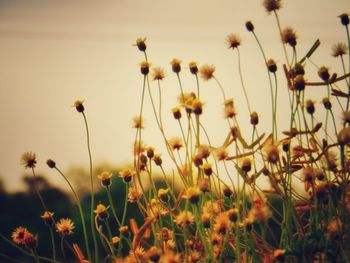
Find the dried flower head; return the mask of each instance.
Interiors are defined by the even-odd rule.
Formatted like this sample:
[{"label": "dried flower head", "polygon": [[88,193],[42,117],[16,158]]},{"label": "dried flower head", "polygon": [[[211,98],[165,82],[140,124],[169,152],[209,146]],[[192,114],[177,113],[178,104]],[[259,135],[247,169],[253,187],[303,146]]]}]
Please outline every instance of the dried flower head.
[{"label": "dried flower head", "polygon": [[133,44],[138,47],[139,50],[143,52],[145,51],[147,47],[145,43],[146,39],[147,38],[137,38],[136,40],[136,44]]},{"label": "dried flower head", "polygon": [[125,225],[123,227],[122,225],[119,229],[120,234],[126,237],[128,237],[129,233],[129,227]]},{"label": "dried flower head", "polygon": [[237,47],[241,44],[241,40],[239,36],[235,34],[231,34],[227,36],[226,41],[228,48],[233,48],[231,49],[239,48]]},{"label": "dried flower head", "polygon": [[299,91],[303,91],[305,88],[306,83],[304,78],[303,75],[298,75],[294,78],[293,83],[293,89]]},{"label": "dried flower head", "polygon": [[232,222],[236,222],[238,218],[238,209],[236,208],[232,208],[228,210],[227,213],[227,214],[229,218]]},{"label": "dried flower head", "polygon": [[263,5],[268,13],[273,12],[271,11],[279,10],[281,7],[281,0],[264,0],[263,3]]},{"label": "dried flower head", "polygon": [[245,24],[247,30],[250,32],[254,31],[254,26],[252,22],[251,21],[247,21]]},{"label": "dried flower head", "polygon": [[184,227],[190,225],[192,225],[194,220],[194,217],[192,213],[188,211],[181,211],[178,216],[176,216],[175,220],[174,220],[178,226],[183,228]]},{"label": "dried flower head", "polygon": [[341,118],[344,124],[344,125],[349,124],[350,124],[350,111],[346,111],[348,112],[343,112]]},{"label": "dried flower head", "polygon": [[178,120],[181,119],[182,115],[181,114],[181,108],[179,107],[176,107],[172,108],[172,111],[174,119]]},{"label": "dried flower head", "polygon": [[123,169],[119,171],[119,174],[121,178],[122,178],[125,183],[127,183],[131,182],[132,178],[134,174],[134,170],[133,172],[130,168],[123,168]]},{"label": "dried flower head", "polygon": [[177,74],[181,71],[181,63],[182,61],[178,59],[174,58],[170,63],[172,67],[172,71]]},{"label": "dried flower head", "polygon": [[247,157],[246,157],[242,159],[241,162],[241,167],[242,171],[248,173],[251,169],[251,159]]},{"label": "dried flower head", "polygon": [[165,72],[163,68],[159,67],[155,67],[154,69],[153,67],[152,75],[152,79],[155,80],[162,80],[165,76]]},{"label": "dried flower head", "polygon": [[339,132],[338,137],[338,141],[340,145],[346,145],[350,143],[350,127],[348,126],[346,127],[345,127]]},{"label": "dried flower head", "polygon": [[42,214],[41,219],[42,217],[46,225],[51,226],[53,225],[54,221],[53,217],[54,213],[47,211],[45,211],[43,215]]},{"label": "dried flower head", "polygon": [[199,71],[201,78],[203,78],[203,80],[207,81],[214,77],[215,67],[214,65],[210,65],[206,64],[202,66]]},{"label": "dried flower head", "polygon": [[198,67],[196,62],[192,61],[190,62],[189,63],[189,68],[191,73],[195,75],[197,75],[198,71]]},{"label": "dried flower head", "polygon": [[28,231],[24,226],[23,228],[22,226],[17,228],[13,231],[12,236],[13,243],[14,242],[17,244],[24,244],[24,238],[26,233],[28,233]]},{"label": "dried flower head", "polygon": [[204,163],[200,166],[206,176],[211,176],[213,172],[212,168],[212,164],[210,163]]},{"label": "dried flower head", "polygon": [[228,158],[228,153],[226,149],[222,147],[219,148],[215,150],[216,157],[218,161],[222,161],[226,160],[227,156]]},{"label": "dried flower head", "polygon": [[35,236],[29,232],[25,232],[24,234],[23,243],[26,247],[32,250],[34,250],[37,246],[37,236]]},{"label": "dried flower head", "polygon": [[203,144],[202,144],[198,146],[197,151],[197,155],[204,159],[206,159],[210,156],[211,152],[211,150],[210,146]]},{"label": "dried flower head", "polygon": [[85,109],[83,104],[84,102],[84,100],[78,100],[74,101],[73,107],[75,107],[77,111],[81,113],[82,111],[83,113]]},{"label": "dried flower head", "polygon": [[147,61],[143,61],[139,64],[140,66],[140,70],[143,75],[148,75],[150,66],[152,66],[150,65],[152,64]]},{"label": "dried flower head", "polygon": [[46,162],[46,163],[49,167],[50,168],[55,168],[56,166],[55,160],[54,162],[52,159],[48,159]]},{"label": "dried flower head", "polygon": [[59,233],[63,235],[69,235],[73,233],[73,229],[75,228],[74,224],[71,219],[67,218],[61,218],[56,224],[56,231]]},{"label": "dried flower head", "polygon": [[312,115],[314,114],[315,110],[314,102],[312,100],[308,99],[305,104],[306,109],[309,114]]},{"label": "dried flower head", "polygon": [[111,185],[111,181],[112,173],[105,171],[104,171],[98,175],[97,176],[100,181],[101,179],[101,182],[102,186],[107,187],[109,187]]},{"label": "dried flower head", "polygon": [[291,27],[287,27],[282,31],[281,35],[282,41],[284,44],[288,44],[292,47],[295,47],[297,43],[296,41],[297,37],[296,33]]},{"label": "dried flower head", "polygon": [[271,141],[264,146],[265,160],[270,163],[275,164],[279,161],[279,152],[278,145],[276,143],[272,143],[272,141]]},{"label": "dried flower head", "polygon": [[324,104],[325,109],[330,110],[332,107],[332,105],[328,97],[324,97],[322,100],[323,106]]},{"label": "dried flower head", "polygon": [[139,116],[135,116],[133,119],[133,123],[132,127],[136,129],[144,129],[144,122],[143,118]]},{"label": "dried flower head", "polygon": [[254,126],[256,126],[259,122],[259,117],[256,111],[253,111],[250,115],[250,123]]},{"label": "dried flower head", "polygon": [[162,162],[163,162],[160,154],[155,154],[153,158],[154,163],[158,166],[162,166]]},{"label": "dried flower head", "polygon": [[193,111],[195,115],[201,115],[203,111],[203,104],[201,100],[197,98],[193,100],[192,103],[192,111]]},{"label": "dried flower head", "polygon": [[330,78],[330,76],[329,69],[327,67],[323,66],[319,68],[318,73],[319,76],[323,81],[328,82]]},{"label": "dried flower head", "polygon": [[133,187],[129,187],[128,198],[129,202],[132,203],[140,199],[142,195],[142,194],[137,188]]},{"label": "dried flower head", "polygon": [[21,164],[24,165],[25,168],[35,168],[37,162],[36,158],[36,154],[32,152],[26,152],[22,154],[21,159]]},{"label": "dried flower head", "polygon": [[215,219],[214,230],[216,233],[224,235],[226,234],[226,232],[230,230],[232,226],[232,223],[229,218],[227,213],[225,212],[223,212],[218,215],[217,215]]},{"label": "dried flower head", "polygon": [[269,71],[269,72],[274,73],[277,71],[277,67],[276,63],[273,59],[269,59],[266,63],[267,67]]},{"label": "dried flower head", "polygon": [[332,50],[331,55],[334,57],[342,56],[346,54],[347,54],[347,49],[348,49],[346,44],[342,43],[338,43],[332,46]]},{"label": "dried flower head", "polygon": [[200,179],[197,184],[199,189],[202,193],[205,193],[210,192],[210,182],[208,178],[202,178],[204,179]]},{"label": "dried flower head", "polygon": [[339,14],[340,21],[341,19],[341,24],[345,26],[347,26],[349,23],[349,15],[345,13],[344,13],[340,15]]},{"label": "dried flower head", "polygon": [[180,150],[183,146],[183,142],[181,138],[179,137],[174,137],[169,140],[169,144],[173,151],[174,150]]}]

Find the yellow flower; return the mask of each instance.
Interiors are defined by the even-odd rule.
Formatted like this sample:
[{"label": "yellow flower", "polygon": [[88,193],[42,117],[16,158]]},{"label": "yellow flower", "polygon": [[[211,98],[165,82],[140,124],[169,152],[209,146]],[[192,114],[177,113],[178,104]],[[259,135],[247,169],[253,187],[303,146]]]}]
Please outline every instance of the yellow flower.
[{"label": "yellow flower", "polygon": [[36,154],[32,152],[26,152],[22,154],[21,159],[21,164],[24,165],[25,168],[35,168],[37,162],[36,158]]},{"label": "yellow flower", "polygon": [[122,178],[125,183],[129,183],[131,181],[134,174],[134,172],[129,168],[123,168],[119,173],[121,178]]},{"label": "yellow flower", "polygon": [[279,160],[279,151],[278,146],[276,143],[272,143],[271,139],[264,147],[265,158],[267,162],[274,164],[276,164]]},{"label": "yellow flower", "polygon": [[232,48],[233,49],[238,48],[239,44],[240,46],[241,41],[239,36],[235,34],[231,34],[227,36],[226,41],[228,48]]},{"label": "yellow flower", "polygon": [[296,41],[297,37],[296,33],[291,27],[287,27],[282,31],[281,35],[282,41],[284,44],[288,44],[292,47],[295,47],[297,43]]},{"label": "yellow flower", "polygon": [[224,161],[228,156],[228,154],[225,148],[221,147],[217,149],[216,148],[215,154],[216,152],[216,157],[218,161]]},{"label": "yellow flower", "polygon": [[192,225],[194,220],[194,217],[192,213],[188,211],[181,211],[178,216],[176,216],[175,220],[174,220],[179,227],[184,227],[188,225]]},{"label": "yellow flower", "polygon": [[158,262],[160,260],[161,252],[157,247],[153,246],[148,250],[147,255],[149,256],[147,257],[151,260],[150,261],[154,262]]},{"label": "yellow flower", "polygon": [[133,44],[138,47],[139,50],[143,52],[145,51],[147,46],[146,47],[145,40],[146,42],[146,38],[137,38],[136,40],[136,44]]},{"label": "yellow flower", "polygon": [[73,105],[73,107],[75,107],[77,111],[81,113],[82,112],[84,112],[84,108],[85,109],[83,104],[84,102],[84,100],[81,100],[79,99],[75,101]]},{"label": "yellow flower", "polygon": [[201,77],[206,81],[207,81],[214,77],[215,67],[214,65],[210,65],[206,64],[202,66],[199,71]]},{"label": "yellow flower", "polygon": [[192,61],[190,62],[189,63],[189,68],[191,73],[195,75],[198,73],[198,67],[196,62]]},{"label": "yellow flower", "polygon": [[99,180],[100,178],[102,185],[107,187],[110,186],[111,182],[112,173],[110,173],[105,171],[103,172],[98,175],[97,176]]},{"label": "yellow flower", "polygon": [[102,204],[98,204],[95,210],[94,209],[94,213],[96,213],[98,217],[102,219],[106,219],[108,217],[107,208]]},{"label": "yellow flower", "polygon": [[152,64],[147,61],[143,61],[139,64],[140,66],[140,70],[143,75],[148,75],[150,66],[152,66],[150,65]]},{"label": "yellow flower", "polygon": [[181,70],[181,63],[182,61],[175,58],[170,62],[170,63],[172,67],[172,70],[173,72],[178,74]]},{"label": "yellow flower", "polygon": [[173,138],[169,140],[169,144],[173,151],[174,150],[179,150],[183,147],[183,143],[181,138],[179,137],[173,137]]},{"label": "yellow flower", "polygon": [[218,214],[216,218],[215,217],[214,231],[218,233],[219,234],[226,234],[227,231],[231,229],[232,225],[232,223],[229,218],[227,213],[223,212],[219,214]]},{"label": "yellow flower", "polygon": [[194,187],[189,187],[186,192],[186,198],[192,203],[198,203],[200,194],[201,194],[200,189],[196,186],[192,186]]},{"label": "yellow flower", "polygon": [[160,67],[155,67],[154,69],[153,67],[152,75],[152,79],[155,80],[161,80],[165,77],[165,73],[164,69],[163,69]]},{"label": "yellow flower", "polygon": [[158,191],[158,195],[159,199],[163,201],[167,201],[168,197],[167,195],[169,191],[168,187],[167,189],[160,188]]},{"label": "yellow flower", "polygon": [[74,224],[71,219],[67,218],[63,218],[58,222],[56,224],[56,231],[59,233],[63,235],[69,235],[73,233],[73,229],[75,228]]}]

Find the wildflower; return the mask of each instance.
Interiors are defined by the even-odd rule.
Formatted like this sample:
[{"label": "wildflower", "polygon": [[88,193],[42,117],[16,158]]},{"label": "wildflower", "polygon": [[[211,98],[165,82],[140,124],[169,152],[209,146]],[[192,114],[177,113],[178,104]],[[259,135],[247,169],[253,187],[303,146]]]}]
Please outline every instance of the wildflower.
[{"label": "wildflower", "polygon": [[232,139],[235,140],[240,136],[240,132],[238,127],[234,126],[235,127],[231,127],[230,132],[231,130]]},{"label": "wildflower", "polygon": [[73,105],[79,113],[85,112],[84,111],[85,109],[83,104],[84,102],[84,100],[76,100]]},{"label": "wildflower", "polygon": [[314,101],[313,103],[313,101],[309,99],[310,100],[307,100],[305,104],[307,112],[311,115],[313,115],[315,111]]},{"label": "wildflower", "polygon": [[201,77],[206,81],[207,81],[214,77],[215,67],[214,65],[210,65],[206,64],[202,66],[199,71]]},{"label": "wildflower", "polygon": [[210,192],[210,181],[206,178],[199,180],[197,184],[199,188],[199,190],[203,193]]},{"label": "wildflower", "polygon": [[326,97],[322,99],[322,102],[325,108],[325,109],[330,110],[332,107],[332,105],[328,97]]},{"label": "wildflower", "polygon": [[226,234],[227,231],[231,229],[232,225],[232,223],[229,218],[227,214],[228,213],[222,212],[215,218],[214,231],[218,233],[218,234],[222,234],[222,235]]},{"label": "wildflower", "polygon": [[172,71],[177,74],[181,71],[181,63],[182,61],[175,58],[170,62],[170,63],[172,67]]},{"label": "wildflower", "polygon": [[162,166],[162,159],[160,155],[159,154],[155,154],[153,158],[154,163],[158,166]]},{"label": "wildflower", "polygon": [[332,46],[332,50],[331,55],[334,57],[342,56],[346,54],[347,54],[347,48],[346,44],[342,43],[338,43]]},{"label": "wildflower", "polygon": [[181,119],[182,115],[181,116],[181,111],[180,107],[175,107],[172,109],[173,117],[178,120]]},{"label": "wildflower", "polygon": [[285,257],[285,250],[279,249],[275,249],[277,250],[274,250],[273,256],[274,260],[275,260],[283,262]]},{"label": "wildflower", "polygon": [[113,236],[115,237],[112,237],[111,241],[113,245],[116,249],[118,249],[120,242],[120,238],[117,236]]},{"label": "wildflower", "polygon": [[147,47],[145,43],[146,39],[147,38],[138,38],[137,37],[135,46],[137,46],[139,50],[143,52],[145,51]]},{"label": "wildflower", "polygon": [[254,26],[251,21],[247,21],[245,24],[247,30],[250,32],[254,31]]},{"label": "wildflower", "polygon": [[[166,243],[165,245],[167,250],[174,250],[174,249],[176,246],[176,244],[174,240],[172,239],[170,239],[165,242]],[[181,262],[179,261],[169,261],[173,263],[176,262]],[[177,258],[179,258],[179,255],[176,255]]]},{"label": "wildflower", "polygon": [[197,151],[197,155],[204,159],[206,159],[210,156],[211,152],[211,150],[210,146],[203,144],[202,144],[198,146]]},{"label": "wildflower", "polygon": [[294,77],[295,77],[299,75],[303,75],[301,76],[305,75],[305,73],[304,66],[300,63],[296,63],[293,68],[292,68],[290,72],[293,78]]},{"label": "wildflower", "polygon": [[305,88],[305,80],[303,76],[304,75],[298,75],[294,78],[293,89],[299,91],[303,91]]},{"label": "wildflower", "polygon": [[295,32],[291,27],[287,27],[281,32],[282,41],[284,44],[288,44],[292,47],[295,47],[297,43],[296,41],[297,37]]},{"label": "wildflower", "polygon": [[282,142],[282,150],[287,153],[289,151],[290,147],[290,141],[288,140],[286,140]]},{"label": "wildflower", "polygon": [[132,127],[136,129],[144,129],[144,121],[142,117],[140,116],[135,116],[133,119],[133,123]]},{"label": "wildflower", "polygon": [[111,181],[112,173],[110,173],[105,171],[103,172],[98,175],[97,176],[100,181],[101,179],[101,182],[102,186],[107,187],[109,187],[111,185]]},{"label": "wildflower", "polygon": [[132,203],[139,200],[142,195],[143,194],[134,187],[129,187],[128,198],[129,202]]},{"label": "wildflower", "polygon": [[212,175],[212,164],[210,163],[205,163],[201,165],[201,167],[205,175],[208,176]]},{"label": "wildflower", "polygon": [[24,165],[25,168],[35,168],[37,162],[36,158],[36,154],[32,152],[26,152],[22,154],[21,159],[21,164]]},{"label": "wildflower", "polygon": [[329,69],[327,67],[323,66],[318,70],[318,74],[321,79],[326,82],[328,82],[330,77]]},{"label": "wildflower", "polygon": [[54,213],[47,211],[45,211],[43,215],[42,214],[41,219],[42,217],[46,225],[51,226],[53,225],[54,221],[53,217]]},{"label": "wildflower", "polygon": [[158,262],[160,260],[161,252],[157,247],[153,246],[148,250],[147,255],[148,253],[148,259],[149,257],[150,261],[154,262]]},{"label": "wildflower", "polygon": [[241,168],[243,172],[248,173],[251,169],[251,160],[248,158],[243,158],[241,162]]},{"label": "wildflower", "polygon": [[223,241],[223,239],[222,235],[216,234],[218,233],[213,233],[211,236],[211,244],[214,246],[221,246]]},{"label": "wildflower", "polygon": [[163,69],[160,67],[155,67],[154,69],[153,67],[152,78],[154,80],[161,80],[165,77],[165,73],[164,69]]},{"label": "wildflower", "polygon": [[226,106],[224,110],[224,114],[225,118],[230,119],[230,118],[234,118],[237,114],[234,107],[232,106]]},{"label": "wildflower", "polygon": [[13,231],[12,236],[13,243],[14,242],[17,244],[24,244],[24,237],[27,232],[28,234],[28,230],[24,227],[21,227],[23,226],[17,228]]},{"label": "wildflower", "polygon": [[133,150],[134,155],[138,156],[140,154],[144,151],[145,148],[143,142],[141,141],[135,141],[134,145]]},{"label": "wildflower", "polygon": [[135,252],[135,254],[138,259],[142,259],[144,257],[145,253],[145,251],[143,247],[140,246],[136,248],[134,254]]},{"label": "wildflower", "polygon": [[207,201],[202,208],[202,214],[208,214],[212,217],[216,216],[217,215],[222,212],[222,209],[219,203],[220,202]]},{"label": "wildflower", "polygon": [[46,163],[49,167],[50,168],[55,168],[56,166],[55,160],[54,162],[52,159],[48,159],[46,162]]},{"label": "wildflower", "polygon": [[239,44],[240,46],[241,41],[239,36],[235,34],[231,34],[227,36],[226,41],[228,48],[232,48],[233,49],[238,48]]},{"label": "wildflower", "polygon": [[129,183],[131,181],[134,174],[134,172],[129,168],[123,168],[119,173],[120,177],[122,178],[125,183]]},{"label": "wildflower", "polygon": [[194,114],[197,115],[201,115],[203,110],[203,102],[202,104],[201,100],[197,99],[194,99],[192,102],[192,106]]},{"label": "wildflower", "polygon": [[248,217],[254,222],[260,222],[267,221],[271,216],[271,212],[269,208],[266,204],[262,204],[264,205],[257,205],[253,206],[251,210],[249,212]]},{"label": "wildflower", "polygon": [[228,210],[227,213],[227,214],[229,218],[232,222],[236,222],[238,217],[238,209],[236,208],[232,208]]},{"label": "wildflower", "polygon": [[349,143],[350,143],[350,128],[349,126],[344,128],[339,132],[338,137],[338,141],[340,145],[345,145]]},{"label": "wildflower", "polygon": [[167,189],[160,188],[158,191],[158,195],[159,199],[165,202],[168,200],[168,195],[167,195],[169,191],[168,187]]},{"label": "wildflower", "polygon": [[264,0],[263,5],[268,13],[269,13],[273,11],[278,10],[281,8],[281,0]]},{"label": "wildflower", "polygon": [[223,190],[223,192],[224,196],[229,198],[230,197],[231,197],[233,193],[231,189],[227,186],[225,186]]},{"label": "wildflower", "polygon": [[275,164],[279,161],[279,151],[278,146],[277,144],[273,144],[270,140],[270,143],[267,143],[264,147],[265,157],[266,161],[270,163]]},{"label": "wildflower", "polygon": [[27,247],[32,250],[36,248],[37,246],[37,237],[32,234],[28,231],[24,233],[23,242],[23,244]]},{"label": "wildflower", "polygon": [[341,19],[341,24],[345,26],[347,26],[349,23],[349,15],[345,13],[344,13],[340,15],[339,14],[340,21]]},{"label": "wildflower", "polygon": [[146,154],[149,159],[150,157],[150,159],[154,157],[154,147],[150,146],[147,146],[145,150],[146,150]]},{"label": "wildflower", "polygon": [[204,228],[209,228],[211,223],[211,215],[208,213],[203,213],[201,217],[201,221],[203,225]]},{"label": "wildflower", "polygon": [[73,229],[75,228],[74,224],[71,219],[67,218],[63,218],[57,223],[56,224],[56,231],[61,234],[64,235],[69,235],[73,233]]},{"label": "wildflower", "polygon": [[165,242],[169,240],[173,239],[174,236],[173,231],[169,230],[167,227],[163,227],[161,231],[157,233],[157,235],[158,239],[162,239]]},{"label": "wildflower", "polygon": [[148,159],[146,155],[142,153],[141,155],[140,153],[139,159],[142,165],[146,165],[148,161]]},{"label": "wildflower", "polygon": [[148,61],[143,61],[139,64],[140,66],[140,70],[143,75],[148,75],[149,71],[149,69],[151,65]]},{"label": "wildflower", "polygon": [[196,186],[192,186],[194,187],[189,187],[186,192],[186,197],[190,202],[194,204],[198,203],[200,194],[201,193],[199,188]]},{"label": "wildflower", "polygon": [[197,75],[198,71],[197,63],[193,61],[192,61],[190,62],[189,63],[189,68],[191,73],[195,75]]},{"label": "wildflower", "polygon": [[221,147],[217,149],[216,150],[216,156],[219,162],[220,161],[224,161],[228,156],[228,154],[225,148]]},{"label": "wildflower", "polygon": [[257,112],[253,111],[250,115],[250,123],[254,126],[256,126],[259,122],[259,118]]},{"label": "wildflower", "polygon": [[95,210],[94,209],[94,214],[95,212],[97,216],[102,220],[106,219],[107,217],[108,219],[108,215],[107,208],[102,204],[98,204]]},{"label": "wildflower", "polygon": [[174,220],[178,226],[182,228],[188,225],[192,225],[194,220],[194,217],[192,213],[188,211],[181,211],[178,216],[176,216],[175,220]]},{"label": "wildflower", "polygon": [[121,226],[119,229],[120,234],[124,236],[124,237],[128,237],[129,235],[129,230],[128,226]]},{"label": "wildflower", "polygon": [[183,147],[183,143],[181,138],[179,137],[173,137],[173,138],[169,140],[169,144],[173,151],[174,150],[179,150]]}]

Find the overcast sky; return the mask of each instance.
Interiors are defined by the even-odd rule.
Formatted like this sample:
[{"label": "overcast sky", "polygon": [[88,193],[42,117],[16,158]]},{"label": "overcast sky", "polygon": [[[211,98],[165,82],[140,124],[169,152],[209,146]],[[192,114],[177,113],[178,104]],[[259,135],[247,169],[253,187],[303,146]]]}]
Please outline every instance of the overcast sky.
[{"label": "overcast sky", "polygon": [[[183,76],[185,91],[195,90],[194,78],[185,70],[188,62],[195,59],[199,64],[208,63],[216,65],[216,76],[223,84],[228,96],[235,99],[239,116],[244,124],[249,122],[237,70],[237,55],[225,46],[225,38],[230,33],[238,33],[242,39],[241,53],[243,74],[253,109],[258,111],[263,121],[262,129],[270,127],[268,83],[261,55],[252,35],[246,31],[244,24],[248,20],[252,21],[268,55],[276,60],[280,69],[284,59],[274,16],[267,14],[259,0],[221,0],[217,1],[119,0],[114,1],[58,0],[0,0],[0,119],[1,125],[0,148],[0,174],[10,189],[18,189],[21,175],[24,171],[19,162],[21,154],[26,151],[36,151],[39,161],[38,170],[47,174],[51,174],[45,164],[46,158],[53,158],[61,168],[65,169],[72,165],[88,163],[85,140],[85,133],[82,116],[71,107],[74,100],[79,98],[85,100],[87,118],[90,124],[93,155],[96,162],[107,161],[117,164],[123,164],[132,160],[131,147],[135,130],[131,128],[132,118],[138,114],[142,83],[142,78],[137,64],[143,59],[142,54],[132,45],[137,37],[147,37],[148,53],[152,65],[164,67],[168,75],[163,83],[164,107],[164,116],[170,115],[170,109],[176,105],[176,96],[179,92],[175,75],[171,72],[169,61],[175,57],[183,60],[184,69]],[[350,10],[350,2],[346,0],[289,0],[283,1],[283,8],[279,11],[282,27],[292,26],[298,33],[298,52],[302,57],[317,38],[323,43],[312,58],[317,65],[329,65],[333,71],[340,71],[339,62],[330,56],[331,46],[338,42],[345,42],[345,32],[337,16]],[[202,83],[202,97],[206,104],[203,120],[215,144],[220,144],[226,132],[222,127],[226,127],[222,117],[221,96],[214,82]],[[159,135],[153,126],[154,120],[148,101],[145,106],[146,121],[145,142],[160,147]],[[172,117],[165,120],[169,136],[179,135]],[[281,78],[280,104],[287,102],[284,82]],[[316,68],[308,65],[308,77],[311,81],[315,76]],[[321,90],[311,96],[322,98],[325,92]],[[283,127],[283,110],[279,121]]]}]

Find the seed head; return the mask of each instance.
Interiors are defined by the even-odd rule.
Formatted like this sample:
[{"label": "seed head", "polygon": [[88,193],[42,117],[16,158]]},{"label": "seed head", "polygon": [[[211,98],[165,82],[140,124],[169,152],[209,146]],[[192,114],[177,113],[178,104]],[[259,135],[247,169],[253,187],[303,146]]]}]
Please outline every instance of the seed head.
[{"label": "seed head", "polygon": [[334,57],[343,56],[343,55],[347,54],[347,49],[348,49],[346,45],[347,44],[342,43],[338,43],[332,46],[332,50],[331,55]]},{"label": "seed head", "polygon": [[84,100],[76,100],[75,102],[74,100],[73,108],[74,106],[79,113],[85,112],[84,111],[85,109],[83,104],[84,102]]},{"label": "seed head", "polygon": [[50,168],[55,168],[56,166],[55,160],[54,162],[52,159],[48,159],[46,162],[46,163],[49,167]]},{"label": "seed head", "polygon": [[212,168],[212,164],[210,163],[205,163],[201,165],[201,167],[203,171],[206,176],[211,176],[213,171]]},{"label": "seed head", "polygon": [[203,80],[207,81],[214,77],[215,67],[214,65],[210,65],[206,64],[202,66],[199,71],[200,75]]},{"label": "seed head", "polygon": [[306,101],[305,105],[307,112],[311,115],[313,115],[315,111],[314,101],[313,103],[313,101],[309,99],[309,100]]},{"label": "seed head", "polygon": [[159,67],[155,67],[154,69],[153,67],[152,75],[152,79],[155,80],[162,80],[165,76],[165,72],[163,68]]},{"label": "seed head", "polygon": [[192,186],[194,187],[189,187],[186,192],[186,197],[190,202],[194,204],[198,203],[200,194],[201,193],[199,188],[196,186]]},{"label": "seed head", "polygon": [[231,189],[227,186],[225,186],[223,190],[224,196],[227,197],[231,197],[233,193]]},{"label": "seed head", "polygon": [[179,107],[175,107],[172,109],[173,117],[178,120],[181,119],[182,115],[181,114],[181,108]]},{"label": "seed head", "polygon": [[160,155],[159,154],[155,154],[153,158],[154,163],[158,166],[162,166],[162,159]]},{"label": "seed head", "polygon": [[146,154],[149,159],[150,157],[150,159],[154,157],[154,148],[151,146],[147,146],[145,150],[146,150]]},{"label": "seed head", "polygon": [[175,58],[170,62],[170,63],[172,67],[172,71],[177,74],[181,71],[181,63],[182,61]]},{"label": "seed head", "polygon": [[241,162],[241,167],[242,171],[248,173],[251,169],[251,160],[248,158],[243,158]]},{"label": "seed head", "polygon": [[341,24],[345,26],[347,26],[349,23],[349,15],[345,13],[344,13],[340,15],[339,14],[340,21],[341,19]]},{"label": "seed head", "polygon": [[272,11],[279,10],[281,7],[281,1],[279,0],[264,0],[263,3],[263,5],[268,13],[271,13]]},{"label": "seed head", "polygon": [[231,34],[227,36],[226,41],[228,48],[232,48],[233,49],[238,48],[238,47],[241,43],[240,37],[238,35],[234,34]]},{"label": "seed head", "polygon": [[247,30],[250,32],[254,31],[254,26],[252,22],[251,21],[247,21],[245,24]]},{"label": "seed head", "polygon": [[325,109],[330,110],[331,110],[332,106],[332,105],[328,97],[324,97],[326,98],[323,98],[322,102],[325,108]]},{"label": "seed head", "polygon": [[202,193],[205,193],[210,192],[210,181],[206,178],[202,178],[204,179],[199,180],[197,184],[198,186],[198,187]]},{"label": "seed head", "polygon": [[145,43],[146,39],[147,38],[137,38],[136,40],[136,44],[133,44],[138,47],[139,50],[143,52],[145,51],[147,47]]},{"label": "seed head", "polygon": [[169,140],[169,144],[173,151],[174,150],[180,150],[183,146],[183,142],[181,138],[179,137],[174,137]]},{"label": "seed head", "polygon": [[254,126],[256,126],[259,122],[259,118],[257,112],[253,111],[250,115],[250,123]]},{"label": "seed head", "polygon": [[339,132],[338,137],[338,141],[340,145],[345,145],[349,143],[350,143],[350,127],[348,126],[344,128]]},{"label": "seed head", "polygon": [[266,161],[270,163],[275,164],[279,161],[279,151],[278,146],[277,144],[269,143],[264,147],[265,157]]},{"label": "seed head", "polygon": [[139,64],[140,66],[140,70],[143,75],[148,75],[149,73],[149,69],[151,65],[152,64],[147,61],[143,61]]},{"label": "seed head", "polygon": [[303,76],[304,75],[298,75],[294,78],[293,89],[299,91],[303,91],[305,88],[305,80]]},{"label": "seed head", "polygon": [[24,165],[25,168],[35,168],[37,162],[36,158],[36,154],[32,152],[26,152],[22,154],[21,159],[21,164]]},{"label": "seed head", "polygon": [[199,99],[194,99],[192,102],[192,106],[194,114],[197,115],[201,115],[203,111],[203,104],[201,100]]},{"label": "seed head", "polygon": [[288,44],[292,47],[295,47],[297,43],[296,41],[297,37],[297,36],[294,30],[290,27],[286,27],[281,33],[282,41],[284,44]]}]

